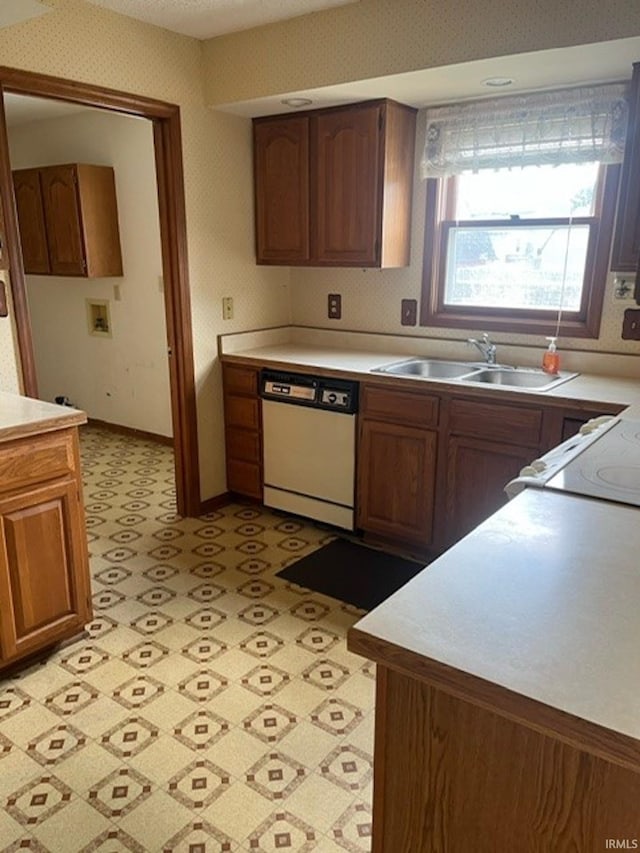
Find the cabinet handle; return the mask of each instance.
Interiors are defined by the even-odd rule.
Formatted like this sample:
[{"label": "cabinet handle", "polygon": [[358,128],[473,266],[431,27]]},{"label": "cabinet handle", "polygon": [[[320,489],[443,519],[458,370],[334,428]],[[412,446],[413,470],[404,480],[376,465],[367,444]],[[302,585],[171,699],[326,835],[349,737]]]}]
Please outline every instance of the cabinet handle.
[{"label": "cabinet handle", "polygon": [[635,301],[637,305],[640,305],[640,254],[639,252],[636,272],[634,295]]}]

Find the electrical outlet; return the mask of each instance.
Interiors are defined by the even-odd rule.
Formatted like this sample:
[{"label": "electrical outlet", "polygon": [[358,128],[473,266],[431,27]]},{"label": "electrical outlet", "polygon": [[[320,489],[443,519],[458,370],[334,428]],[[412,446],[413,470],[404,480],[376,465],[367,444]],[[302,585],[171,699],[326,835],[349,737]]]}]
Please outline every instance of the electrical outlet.
[{"label": "electrical outlet", "polygon": [[341,319],[341,294],[328,294],[328,311],[327,315],[329,319]]},{"label": "electrical outlet", "polygon": [[223,320],[229,320],[233,319],[234,308],[233,307],[233,297],[223,297],[222,302],[222,306]]},{"label": "electrical outlet", "polygon": [[621,335],[622,339],[629,340],[640,340],[640,309],[626,309],[624,313],[622,332]]},{"label": "electrical outlet", "polygon": [[413,299],[401,299],[401,325],[406,326],[415,326],[417,322],[417,300]]},{"label": "electrical outlet", "polygon": [[632,283],[627,278],[617,277],[614,280],[614,298],[617,300],[629,300],[633,298],[634,292],[634,288]]}]

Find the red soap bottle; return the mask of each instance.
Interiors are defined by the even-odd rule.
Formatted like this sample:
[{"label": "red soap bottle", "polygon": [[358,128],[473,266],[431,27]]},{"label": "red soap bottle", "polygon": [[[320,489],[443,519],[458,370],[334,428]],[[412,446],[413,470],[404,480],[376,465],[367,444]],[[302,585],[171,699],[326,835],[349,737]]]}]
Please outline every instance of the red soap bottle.
[{"label": "red soap bottle", "polygon": [[543,371],[549,374],[556,374],[559,372],[560,362],[560,356],[557,350],[556,342],[558,338],[554,337],[549,337],[545,338],[550,342],[547,350],[545,351],[542,362],[542,367]]}]

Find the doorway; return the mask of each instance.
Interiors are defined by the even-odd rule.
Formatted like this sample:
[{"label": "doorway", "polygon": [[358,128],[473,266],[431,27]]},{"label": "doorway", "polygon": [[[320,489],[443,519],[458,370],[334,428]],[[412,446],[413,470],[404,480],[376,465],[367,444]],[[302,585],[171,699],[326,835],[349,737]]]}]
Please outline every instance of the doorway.
[{"label": "doorway", "polygon": [[[186,245],[186,231],[179,108],[174,105],[104,88],[17,70],[0,67],[0,101],[9,93],[66,102],[146,119],[152,122],[158,202],[171,403],[175,468],[177,512],[183,516],[198,515],[201,507],[199,483],[195,390]],[[8,253],[15,322],[24,393],[28,396],[38,397],[33,341],[17,220],[4,106],[0,103],[0,195],[5,215],[5,242]]]}]

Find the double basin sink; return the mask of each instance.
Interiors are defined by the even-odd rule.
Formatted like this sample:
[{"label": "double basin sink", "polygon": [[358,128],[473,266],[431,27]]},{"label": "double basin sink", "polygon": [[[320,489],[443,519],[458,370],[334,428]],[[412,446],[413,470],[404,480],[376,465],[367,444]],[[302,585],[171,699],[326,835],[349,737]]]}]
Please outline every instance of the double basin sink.
[{"label": "double basin sink", "polygon": [[427,379],[452,380],[486,385],[525,389],[540,391],[546,391],[577,376],[577,374],[563,372],[552,376],[539,369],[459,362],[424,358],[411,358],[376,368],[372,371],[399,376]]}]

